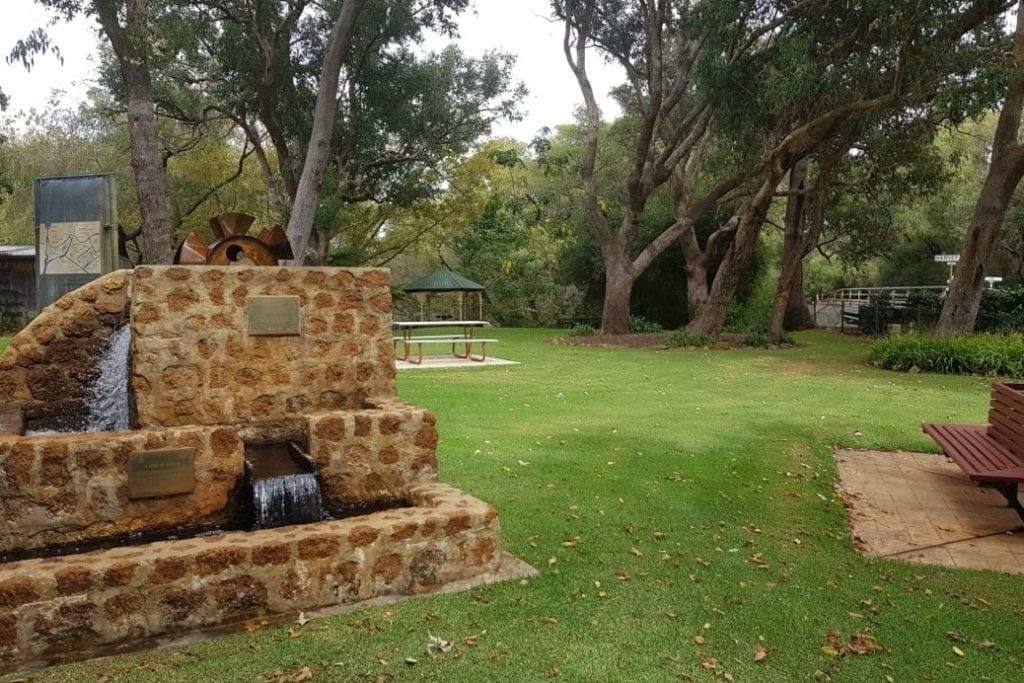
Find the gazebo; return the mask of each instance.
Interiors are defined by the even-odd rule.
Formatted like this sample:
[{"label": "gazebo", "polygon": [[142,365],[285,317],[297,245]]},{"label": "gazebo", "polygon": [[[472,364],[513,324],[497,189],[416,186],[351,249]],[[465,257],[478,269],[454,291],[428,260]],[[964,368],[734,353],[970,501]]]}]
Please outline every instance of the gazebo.
[{"label": "gazebo", "polygon": [[417,280],[404,287],[404,292],[417,295],[420,305],[420,320],[424,320],[429,307],[429,300],[432,295],[439,293],[458,293],[459,319],[466,320],[466,293],[477,293],[478,317],[483,319],[483,298],[484,286],[469,279],[449,269],[440,269]]}]

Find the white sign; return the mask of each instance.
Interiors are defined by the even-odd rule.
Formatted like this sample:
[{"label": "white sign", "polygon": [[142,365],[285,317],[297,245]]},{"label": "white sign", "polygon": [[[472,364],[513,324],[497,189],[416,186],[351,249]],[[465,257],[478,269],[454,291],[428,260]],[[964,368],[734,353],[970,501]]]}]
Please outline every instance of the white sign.
[{"label": "white sign", "polygon": [[960,254],[940,254],[934,256],[934,261],[944,263],[957,263],[960,259]]}]

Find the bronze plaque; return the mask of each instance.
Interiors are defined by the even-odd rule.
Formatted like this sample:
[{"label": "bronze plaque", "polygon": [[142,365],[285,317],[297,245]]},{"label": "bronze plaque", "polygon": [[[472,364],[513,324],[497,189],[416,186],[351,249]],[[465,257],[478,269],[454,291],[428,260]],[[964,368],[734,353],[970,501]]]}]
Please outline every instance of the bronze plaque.
[{"label": "bronze plaque", "polygon": [[247,322],[249,334],[260,336],[300,336],[300,300],[298,296],[256,296],[247,298]]},{"label": "bronze plaque", "polygon": [[132,453],[130,457],[128,484],[130,499],[146,498],[171,495],[192,493],[195,488],[194,463],[194,450],[190,448],[169,448]]}]

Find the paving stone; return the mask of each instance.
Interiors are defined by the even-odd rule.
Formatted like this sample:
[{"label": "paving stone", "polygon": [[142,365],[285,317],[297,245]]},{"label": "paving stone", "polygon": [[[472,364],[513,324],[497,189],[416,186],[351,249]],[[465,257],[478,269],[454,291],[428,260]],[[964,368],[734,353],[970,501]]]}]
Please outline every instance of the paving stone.
[{"label": "paving stone", "polygon": [[966,569],[987,570],[1024,575],[1024,531],[1021,520],[996,490],[981,487],[969,480],[959,467],[942,456],[922,453],[837,450],[838,489],[844,494],[856,547],[864,554],[918,564],[932,564]]}]

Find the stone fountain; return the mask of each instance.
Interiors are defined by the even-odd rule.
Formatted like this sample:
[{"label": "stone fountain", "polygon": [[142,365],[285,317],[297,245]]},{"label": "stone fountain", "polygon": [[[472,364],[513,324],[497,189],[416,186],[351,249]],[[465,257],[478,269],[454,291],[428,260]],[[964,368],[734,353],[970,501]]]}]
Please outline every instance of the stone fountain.
[{"label": "stone fountain", "polygon": [[14,338],[0,366],[0,668],[93,655],[192,630],[361,601],[374,597],[437,591],[451,582],[497,573],[502,562],[499,522],[494,508],[437,480],[435,416],[397,399],[391,327],[391,300],[387,270],[232,266],[167,266],[115,272],[59,299]]}]

